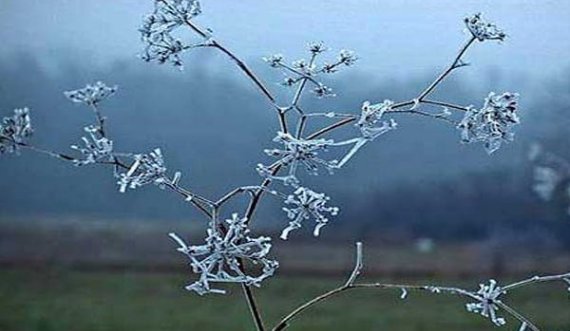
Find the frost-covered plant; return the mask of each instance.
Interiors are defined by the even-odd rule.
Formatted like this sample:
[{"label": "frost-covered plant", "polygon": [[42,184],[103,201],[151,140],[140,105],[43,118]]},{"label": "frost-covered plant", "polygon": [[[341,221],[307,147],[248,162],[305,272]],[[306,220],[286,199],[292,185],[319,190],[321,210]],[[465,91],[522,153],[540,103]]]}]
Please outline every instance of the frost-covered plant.
[{"label": "frost-covered plant", "polygon": [[335,60],[318,64],[316,61],[318,56],[328,50],[322,42],[313,42],[308,44],[308,50],[310,54],[309,59],[302,59],[296,60],[287,65],[282,54],[276,54],[262,58],[273,68],[281,68],[285,75],[282,85],[289,87],[296,87],[297,91],[294,98],[287,110],[294,109],[302,113],[302,109],[297,105],[302,92],[308,83],[312,86],[312,92],[319,98],[335,95],[330,87],[328,87],[317,79],[322,74],[329,74],[337,72],[342,67],[348,67],[356,64],[357,58],[353,51],[341,50]]},{"label": "frost-covered plant", "polygon": [[[398,127],[393,117],[409,114],[443,121],[459,129],[464,141],[483,142],[489,153],[496,151],[504,141],[512,140],[512,127],[519,122],[517,111],[517,95],[512,93],[489,94],[481,109],[429,98],[431,94],[451,72],[466,65],[462,58],[475,41],[504,40],[505,34],[493,24],[485,22],[479,13],[464,20],[471,35],[451,62],[438,77],[414,98],[397,102],[389,99],[379,103],[366,101],[352,112],[312,112],[303,105],[303,96],[308,92],[318,97],[333,96],[332,90],[319,80],[322,76],[356,64],[357,58],[353,52],[342,49],[334,60],[320,63],[318,58],[328,50],[321,42],[308,44],[309,58],[287,63],[283,55],[277,54],[264,58],[270,67],[281,69],[287,75],[283,84],[294,91],[290,101],[280,102],[243,60],[216,40],[210,29],[204,29],[195,23],[195,17],[202,13],[199,0],[154,0],[154,12],[144,19],[140,30],[144,45],[143,60],[182,66],[182,54],[185,50],[203,47],[216,49],[229,58],[255,86],[275,112],[279,123],[274,141],[281,147],[266,150],[266,154],[277,159],[274,163],[256,167],[263,180],[259,185],[237,187],[216,200],[204,197],[181,185],[181,172],[170,176],[160,148],[148,153],[118,152],[105,127],[105,119],[99,108],[100,103],[118,90],[99,82],[65,94],[71,101],[85,105],[93,111],[97,123],[84,127],[89,136],[82,138],[83,146],[73,145],[72,149],[80,153],[79,157],[45,150],[32,145],[27,141],[32,132],[28,110],[16,110],[13,116],[3,119],[0,131],[0,153],[12,152],[25,148],[80,165],[111,165],[121,192],[151,184],[176,193],[202,213],[208,221],[204,244],[189,245],[176,234],[169,234],[179,244],[178,251],[186,255],[197,279],[185,288],[201,295],[209,293],[226,293],[213,284],[226,283],[241,284],[257,331],[267,331],[251,286],[258,286],[277,271],[278,262],[270,257],[271,238],[263,236],[252,236],[250,227],[254,214],[264,194],[283,198],[286,224],[281,234],[281,239],[287,239],[293,230],[300,228],[303,221],[312,218],[317,222],[312,234],[318,235],[330,218],[339,214],[339,208],[328,206],[329,198],[325,193],[317,193],[303,184],[304,178],[297,170],[301,166],[314,176],[321,167],[330,172],[340,169],[352,159],[362,147]],[[355,288],[392,288],[400,290],[402,299],[406,298],[409,290],[424,290],[434,294],[447,293],[462,295],[474,301],[467,308],[488,318],[498,326],[505,322],[495,314],[499,310],[520,321],[523,327],[539,330],[532,322],[498,299],[514,288],[547,281],[563,281],[570,284],[570,274],[538,277],[498,288],[493,281],[474,292],[457,288],[433,286],[416,286],[355,282],[363,267],[362,246],[359,242],[355,268],[345,284],[304,304],[282,319],[272,330],[284,330],[292,319],[310,307],[338,293]],[[227,202],[242,194],[250,197],[243,213],[235,213],[229,218],[221,212]],[[330,122],[313,132],[306,133],[307,122],[317,120]],[[348,128],[348,139],[336,140],[327,135],[341,128]],[[198,37],[198,42],[187,42],[178,32],[188,31]],[[327,158],[322,154],[331,149],[340,154],[339,158]],[[295,116],[295,128],[290,128],[291,116]],[[272,183],[286,184],[270,189]]]},{"label": "frost-covered plant", "polygon": [[24,144],[27,139],[32,136],[33,130],[28,108],[23,108],[21,109],[15,109],[13,116],[3,118],[0,124],[0,154],[7,153],[17,152],[20,146],[25,146]]},{"label": "frost-covered plant", "polygon": [[482,17],[481,13],[477,13],[464,19],[467,28],[472,34],[476,38],[480,41],[489,40],[496,40],[503,41],[507,35],[493,23],[485,21]]},{"label": "frost-covered plant", "polygon": [[287,217],[290,219],[289,226],[282,231],[281,238],[286,240],[290,232],[301,227],[301,223],[304,219],[308,219],[312,217],[315,219],[316,225],[313,232],[314,236],[319,236],[320,232],[320,229],[328,223],[328,219],[324,214],[329,214],[333,216],[337,215],[339,211],[339,207],[331,207],[326,205],[330,198],[323,193],[318,193],[304,187],[299,187],[294,191],[293,195],[289,195],[284,202],[289,207],[283,207],[283,210],[287,213]]},{"label": "frost-covered plant", "polygon": [[318,156],[320,152],[326,152],[328,148],[335,145],[334,140],[322,139],[297,139],[288,133],[278,132],[273,141],[283,145],[283,149],[266,149],[265,153],[270,156],[279,158],[278,164],[289,169],[286,176],[277,176],[271,175],[271,170],[266,165],[258,164],[257,168],[260,175],[268,177],[272,179],[278,179],[282,180],[287,184],[296,184],[298,181],[296,174],[299,165],[303,166],[310,175],[318,175],[318,170],[320,166],[332,173],[338,162],[337,160],[328,161]]},{"label": "frost-covered plant", "polygon": [[479,109],[471,107],[466,111],[463,120],[459,123],[458,127],[461,131],[462,141],[467,143],[480,141],[485,143],[485,148],[489,154],[493,153],[500,148],[502,142],[509,142],[513,140],[514,134],[512,131],[514,125],[519,124],[520,120],[517,113],[517,106],[518,94],[510,93],[504,93],[500,95],[491,92],[485,100],[483,107]]},{"label": "frost-covered plant", "polygon": [[184,51],[196,47],[207,44],[207,40],[206,36],[202,36],[204,42],[193,45],[186,44],[179,38],[175,37],[174,31],[200,14],[201,10],[200,2],[196,0],[171,0],[167,1],[154,1],[154,13],[145,17],[142,25],[140,29],[141,37],[146,46],[141,58],[147,62],[154,61],[161,63],[171,62],[174,66],[182,67],[182,61],[179,55]]},{"label": "frost-covered plant", "polygon": [[[273,275],[278,266],[278,262],[267,257],[271,247],[271,238],[265,237],[250,238],[250,231],[247,226],[247,219],[238,217],[238,214],[234,213],[231,219],[226,220],[224,224],[218,225],[208,229],[204,245],[189,246],[173,232],[169,235],[181,246],[177,249],[189,258],[194,273],[201,275],[199,280],[185,288],[201,295],[211,293],[226,294],[224,290],[211,288],[209,283],[240,283],[259,286],[263,280]],[[248,261],[255,265],[260,265],[262,269],[259,275],[248,274],[244,267],[244,261]]]},{"label": "frost-covered plant", "polygon": [[76,150],[83,154],[84,158],[76,161],[76,165],[84,165],[96,163],[98,161],[106,160],[111,161],[111,157],[113,150],[113,142],[100,134],[100,129],[92,125],[84,128],[85,132],[88,133],[88,137],[82,137],[83,147],[76,145],[72,145],[71,148]]},{"label": "frost-covered plant", "polygon": [[507,324],[507,320],[497,314],[502,313],[509,316],[520,323],[519,331],[531,330],[536,331],[541,331],[532,321],[501,300],[514,290],[536,284],[552,282],[562,284],[570,291],[570,273],[546,276],[536,276],[500,287],[495,280],[489,280],[487,284],[480,284],[479,290],[473,291],[457,287],[430,285],[413,285],[386,283],[369,283],[357,282],[364,266],[363,259],[363,245],[359,241],[356,245],[356,255],[354,269],[344,284],[317,297],[301,305],[280,320],[271,331],[281,331],[286,329],[292,321],[314,306],[324,302],[333,297],[345,292],[356,289],[398,290],[400,299],[404,300],[409,299],[409,291],[420,291],[435,295],[442,295],[447,294],[461,297],[475,301],[466,304],[466,310],[480,315],[499,327]]},{"label": "frost-covered plant", "polygon": [[99,81],[92,85],[88,85],[85,87],[80,89],[69,91],[64,92],[64,95],[68,98],[73,102],[78,103],[82,103],[88,105],[96,105],[102,101],[106,99],[112,95],[117,91],[117,86],[111,87],[108,86],[102,82]]},{"label": "frost-covered plant", "polygon": [[499,309],[498,305],[499,301],[499,297],[505,293],[501,287],[497,286],[497,282],[495,280],[491,279],[488,284],[480,284],[480,289],[476,293],[478,297],[478,302],[474,303],[469,303],[466,305],[467,311],[477,313],[484,317],[489,318],[495,325],[500,326],[506,324],[505,319],[496,315],[496,313]]},{"label": "frost-covered plant", "polygon": [[126,172],[117,174],[119,179],[118,183],[120,192],[124,193],[127,188],[135,189],[142,186],[152,183],[159,184],[159,185],[164,183],[167,169],[165,166],[163,157],[160,149],[158,148],[148,154],[137,154],[132,156],[134,161]]}]

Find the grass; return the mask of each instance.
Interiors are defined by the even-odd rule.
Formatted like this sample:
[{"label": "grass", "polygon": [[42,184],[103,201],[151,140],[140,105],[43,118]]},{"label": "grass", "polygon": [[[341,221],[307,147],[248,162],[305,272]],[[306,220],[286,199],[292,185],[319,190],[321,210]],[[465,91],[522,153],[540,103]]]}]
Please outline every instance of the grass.
[{"label": "grass", "polygon": [[[135,330],[139,331],[206,330],[253,330],[239,287],[230,287],[231,295],[198,297],[181,289],[188,279],[185,275],[175,274],[127,273],[105,272],[0,270],[0,331],[60,331],[64,330],[85,331],[115,331]],[[415,293],[410,293],[407,300],[400,300],[398,292],[382,291],[354,291],[335,298],[313,309],[294,322],[289,330],[294,331],[376,330],[407,331],[455,330],[462,331],[494,330],[493,325],[482,317],[466,312],[462,298]],[[570,304],[569,295],[562,284],[551,284],[522,290],[509,296],[509,302],[534,320],[545,330],[565,331],[570,330]],[[281,316],[311,297],[336,286],[341,280],[285,277],[278,277],[265,283],[262,289],[256,291],[267,323],[272,325]],[[478,280],[469,281],[445,281],[444,283],[477,285]],[[519,330],[516,322],[511,322],[504,330]]]}]

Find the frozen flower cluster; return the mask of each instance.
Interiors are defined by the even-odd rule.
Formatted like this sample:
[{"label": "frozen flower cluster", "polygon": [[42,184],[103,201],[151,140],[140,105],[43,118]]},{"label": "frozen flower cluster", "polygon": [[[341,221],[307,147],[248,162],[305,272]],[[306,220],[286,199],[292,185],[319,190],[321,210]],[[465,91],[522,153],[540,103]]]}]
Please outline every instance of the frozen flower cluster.
[{"label": "frozen flower cluster", "polygon": [[[272,276],[278,267],[278,262],[267,257],[271,247],[271,239],[263,236],[255,238],[250,237],[246,218],[240,218],[237,214],[233,214],[231,219],[226,220],[223,226],[214,223],[208,230],[204,245],[189,246],[175,234],[169,234],[180,246],[178,250],[189,258],[193,272],[199,275],[199,279],[185,288],[189,291],[193,291],[200,295],[211,293],[225,294],[224,290],[211,287],[211,283],[242,283],[248,285],[260,286],[261,282],[267,278]],[[262,270],[249,272],[243,263],[250,263],[254,266],[258,266]]]},{"label": "frozen flower cluster", "polygon": [[328,74],[336,72],[342,67],[346,67],[354,65],[357,60],[356,56],[352,51],[342,50],[339,53],[335,61],[318,64],[316,62],[317,56],[328,50],[322,42],[314,42],[308,44],[308,50],[310,54],[309,60],[305,59],[296,60],[288,64],[284,59],[283,54],[277,54],[262,58],[273,68],[281,68],[286,75],[281,85],[291,87],[300,85],[304,87],[307,83],[312,85],[312,92],[319,98],[330,96],[335,96],[332,89],[321,82],[317,79],[320,74]]},{"label": "frozen flower cluster", "polygon": [[329,221],[325,214],[329,214],[335,217],[338,213],[340,208],[327,206],[327,202],[331,199],[323,193],[318,193],[304,187],[300,187],[295,190],[293,194],[288,196],[284,203],[290,206],[281,208],[287,213],[287,216],[290,220],[289,225],[281,233],[281,239],[286,240],[290,232],[301,227],[303,219],[315,218],[316,225],[313,232],[313,236],[319,236],[321,228],[325,226]]},{"label": "frozen flower cluster", "polygon": [[117,90],[117,86],[110,87],[103,83],[99,81],[92,85],[88,85],[81,89],[63,92],[65,93],[63,94],[73,102],[78,103],[82,103],[88,105],[96,105],[100,102],[114,94]]},{"label": "frozen flower cluster", "polygon": [[165,166],[163,157],[160,149],[156,149],[148,154],[139,154],[133,155],[134,162],[130,166],[127,172],[123,173],[118,173],[115,175],[119,178],[118,183],[120,192],[124,193],[128,188],[133,189],[149,184],[153,183],[161,186],[165,181],[167,168]]},{"label": "frozen flower cluster", "polygon": [[477,13],[464,19],[467,28],[473,36],[480,41],[491,40],[496,40],[503,41],[506,36],[506,34],[494,24],[486,21],[483,19],[481,13]]},{"label": "frozen flower cluster", "polygon": [[397,123],[391,119],[388,121],[382,121],[382,118],[385,113],[389,111],[394,103],[390,100],[385,100],[384,102],[377,104],[372,104],[368,101],[364,102],[361,110],[361,114],[356,124],[360,128],[363,138],[370,141],[385,133],[394,129],[397,127]]},{"label": "frozen flower cluster", "polygon": [[201,13],[200,1],[194,0],[154,0],[154,12],[146,17],[143,22],[142,26],[139,30],[145,46],[144,52],[141,56],[146,62],[155,61],[162,64],[168,62],[178,67],[182,67],[182,62],[180,55],[183,51],[195,46],[186,45],[178,38],[173,35],[174,30],[184,24],[186,24]]},{"label": "frozen flower cluster", "polygon": [[110,160],[113,152],[113,142],[107,138],[102,136],[101,135],[99,128],[92,126],[88,126],[83,129],[89,135],[86,137],[82,137],[83,146],[76,145],[72,145],[71,148],[80,152],[84,157],[84,159],[78,159],[74,161],[76,165],[86,165],[95,163],[102,160]]},{"label": "frozen flower cluster", "polygon": [[[314,175],[318,175],[318,170],[321,166],[332,173],[338,164],[337,160],[328,161],[319,157],[319,153],[325,151],[331,146],[335,145],[334,140],[320,139],[306,139],[296,138],[288,133],[279,132],[273,141],[277,142],[283,145],[283,149],[266,149],[265,153],[270,156],[278,158],[281,165],[288,168],[288,175],[280,177],[273,177],[273,179],[281,180],[287,184],[294,184],[298,182],[296,175],[296,171],[300,165],[304,166],[308,173]],[[257,169],[261,176],[271,176],[271,172],[269,168],[259,163]]]},{"label": "frozen flower cluster", "polygon": [[490,154],[498,150],[503,142],[509,142],[513,140],[514,134],[511,129],[520,122],[517,112],[517,108],[518,94],[508,92],[498,95],[492,92],[485,100],[483,107],[479,109],[471,107],[466,111],[462,121],[458,124],[458,128],[461,132],[462,141],[466,143],[484,141],[486,151]]},{"label": "frozen flower cluster", "polygon": [[484,284],[480,284],[480,289],[475,294],[478,300],[476,303],[468,303],[465,308],[470,312],[477,313],[486,318],[489,318],[495,325],[500,326],[506,324],[505,319],[497,316],[496,312],[500,309],[496,303],[500,303],[499,297],[506,292],[499,286],[495,280],[490,280],[488,285]]},{"label": "frozen flower cluster", "polygon": [[3,118],[0,124],[0,154],[16,152],[18,151],[19,144],[21,144],[33,134],[33,130],[28,108],[23,108],[21,109],[15,109],[12,116]]}]

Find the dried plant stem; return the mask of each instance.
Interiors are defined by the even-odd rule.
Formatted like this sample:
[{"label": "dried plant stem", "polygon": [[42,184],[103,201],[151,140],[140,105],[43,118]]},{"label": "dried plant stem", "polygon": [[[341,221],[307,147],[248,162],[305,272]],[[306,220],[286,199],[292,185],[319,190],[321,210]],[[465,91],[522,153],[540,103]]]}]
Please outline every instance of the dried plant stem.
[{"label": "dried plant stem", "polygon": [[258,331],[266,331],[260,310],[259,306],[257,303],[251,287],[243,283],[241,286],[247,301],[250,312],[257,330]]},{"label": "dried plant stem", "polygon": [[[434,294],[440,294],[444,293],[461,296],[479,301],[483,299],[475,292],[455,287],[450,287],[426,285],[412,285],[381,283],[356,283],[356,279],[362,268],[362,252],[358,242],[357,247],[357,254],[355,266],[347,282],[341,286],[320,295],[299,306],[280,320],[272,329],[272,331],[281,331],[285,329],[289,326],[289,322],[306,312],[309,308],[347,291],[355,289],[395,289],[403,292],[402,298],[405,298],[407,291],[422,291]],[[502,287],[503,291],[511,290],[536,283],[549,282],[565,281],[570,277],[570,273],[547,276],[537,276]],[[493,302],[507,313],[527,327],[534,331],[541,331],[534,323],[511,307],[498,299]]]},{"label": "dried plant stem", "polygon": [[451,64],[436,78],[434,82],[433,82],[419,95],[417,99],[421,101],[435,89],[454,69],[461,67],[461,58],[476,39],[475,35],[471,37],[464,45],[460,50]]}]

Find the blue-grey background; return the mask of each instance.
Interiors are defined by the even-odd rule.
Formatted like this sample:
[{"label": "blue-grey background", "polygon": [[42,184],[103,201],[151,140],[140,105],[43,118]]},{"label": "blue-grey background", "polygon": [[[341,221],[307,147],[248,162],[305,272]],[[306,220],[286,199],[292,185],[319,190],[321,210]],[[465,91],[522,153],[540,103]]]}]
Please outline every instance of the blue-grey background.
[{"label": "blue-grey background", "polygon": [[[261,57],[282,52],[289,61],[306,56],[306,43],[323,40],[332,50],[322,57],[329,60],[341,49],[353,49],[360,58],[356,66],[330,76],[325,81],[339,96],[321,101],[307,95],[301,100],[305,110],[359,113],[363,101],[406,100],[414,97],[447,66],[468,36],[462,21],[465,16],[481,11],[509,34],[505,43],[477,43],[464,58],[473,65],[459,69],[434,93],[434,98],[479,107],[490,91],[519,92],[521,125],[516,128],[516,140],[489,157],[481,145],[461,145],[459,131],[441,122],[421,117],[398,117],[399,128],[366,146],[343,170],[306,180],[312,189],[331,195],[330,204],[342,208],[316,239],[311,236],[313,222],[292,233],[288,242],[277,238],[286,221],[280,200],[266,198],[252,223],[252,236],[268,235],[274,238],[271,256],[281,263],[277,275],[253,290],[268,326],[302,302],[343,283],[353,265],[354,241],[364,241],[364,277],[373,281],[457,286],[476,290],[479,283],[493,277],[503,283],[533,275],[568,272],[570,261],[570,218],[566,199],[543,202],[531,191],[533,166],[526,157],[530,143],[538,142],[548,150],[570,160],[570,38],[570,1],[348,0],[203,0],[198,23],[213,30],[216,39],[243,58],[285,105],[291,94],[277,83],[284,77],[267,66]],[[102,104],[117,151],[145,153],[160,146],[171,172],[182,171],[182,185],[214,199],[237,186],[259,184],[255,165],[272,161],[262,151],[270,147],[278,127],[274,112],[254,87],[228,59],[212,50],[197,50],[184,55],[185,71],[138,60],[143,47],[137,30],[144,15],[152,10],[151,0],[0,0],[0,117],[9,115],[15,107],[30,107],[36,132],[31,142],[41,147],[68,153],[84,133],[82,128],[94,122],[91,111],[68,101],[61,93],[100,80],[120,87],[117,94]],[[252,330],[252,322],[237,285],[223,286],[230,294],[199,297],[182,289],[197,278],[166,233],[174,231],[194,245],[202,242],[207,222],[175,194],[150,186],[120,194],[110,168],[78,167],[23,150],[22,155],[0,155],[0,331]],[[466,311],[459,298],[412,293],[405,303],[391,290],[342,294],[296,320],[289,330],[481,331],[495,329],[488,319]],[[509,292],[508,302],[545,330],[569,330],[568,295],[561,283]],[[223,210],[227,214],[245,209],[241,200]],[[508,318],[509,330],[519,325]]]},{"label": "blue-grey background", "polygon": [[[519,91],[523,123],[517,130],[517,140],[488,157],[480,145],[460,145],[458,132],[452,127],[422,118],[401,119],[399,129],[367,146],[349,165],[334,176],[323,175],[310,181],[316,189],[328,193],[343,212],[331,224],[328,235],[360,236],[370,231],[406,233],[405,237],[432,237],[450,239],[485,238],[497,231],[536,232],[537,227],[567,242],[569,222],[561,207],[539,201],[530,190],[531,166],[525,158],[529,143],[539,141],[554,152],[568,155],[569,48],[569,4],[564,1],[310,1],[246,1],[203,1],[204,14],[197,19],[198,23],[213,30],[216,38],[240,55],[285,102],[288,92],[276,83],[283,77],[266,66],[260,58],[279,51],[291,60],[306,56],[305,45],[311,41],[324,41],[331,49],[329,56],[344,48],[356,51],[360,59],[355,67],[332,76],[327,82],[339,95],[331,101],[304,97],[305,107],[314,111],[332,110],[358,112],[362,101],[401,100],[411,98],[431,81],[452,58],[466,37],[462,17],[480,11],[507,31],[509,38],[503,43],[486,42],[473,47],[465,57],[473,65],[459,70],[435,93],[440,99],[479,106],[489,91]],[[137,29],[143,16],[152,9],[151,1],[58,1],[4,0],[0,5],[0,106],[5,115],[15,107],[30,106],[36,127],[35,144],[64,152],[79,139],[83,126],[93,121],[88,111],[67,101],[61,92],[98,80],[120,85],[120,92],[102,107],[119,150],[141,152],[160,146],[171,170],[182,170],[184,184],[207,196],[216,197],[238,185],[251,185],[260,181],[253,167],[260,162],[270,162],[261,150],[270,146],[278,124],[266,102],[230,61],[213,50],[197,50],[184,56],[185,71],[144,62],[136,58],[142,47]],[[96,218],[197,221],[197,215],[170,193],[149,187],[124,194],[118,193],[109,169],[76,167],[25,152],[21,157],[5,156],[0,163],[0,213],[2,217],[85,216]],[[256,224],[282,225],[284,220],[277,203],[267,200]]]}]

